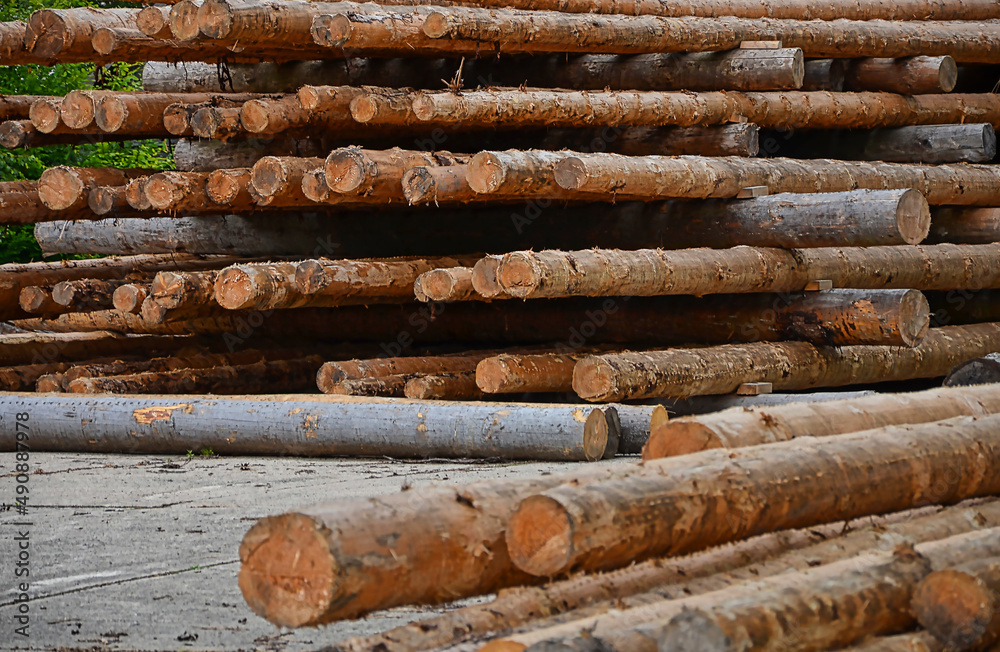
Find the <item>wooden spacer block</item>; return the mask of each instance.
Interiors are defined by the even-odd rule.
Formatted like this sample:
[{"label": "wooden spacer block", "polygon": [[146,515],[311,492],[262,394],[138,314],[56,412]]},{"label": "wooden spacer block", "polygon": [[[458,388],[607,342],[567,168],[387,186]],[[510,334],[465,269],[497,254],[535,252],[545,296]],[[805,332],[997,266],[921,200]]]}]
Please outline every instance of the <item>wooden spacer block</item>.
[{"label": "wooden spacer block", "polygon": [[782,41],[742,41],[740,44],[740,49],[781,49],[782,45]]},{"label": "wooden spacer block", "polygon": [[736,197],[739,199],[753,198],[766,196],[769,194],[769,190],[767,186],[754,186],[741,189]]},{"label": "wooden spacer block", "polygon": [[743,115],[733,115],[728,118],[728,122],[731,123],[744,124],[748,123],[748,118]]},{"label": "wooden spacer block", "polygon": [[773,385],[769,382],[751,382],[741,384],[736,391],[736,395],[752,396],[768,394],[772,393]]},{"label": "wooden spacer block", "polygon": [[833,286],[832,280],[822,279],[824,280],[815,280],[808,283],[804,289],[804,291],[824,291],[831,290]]}]

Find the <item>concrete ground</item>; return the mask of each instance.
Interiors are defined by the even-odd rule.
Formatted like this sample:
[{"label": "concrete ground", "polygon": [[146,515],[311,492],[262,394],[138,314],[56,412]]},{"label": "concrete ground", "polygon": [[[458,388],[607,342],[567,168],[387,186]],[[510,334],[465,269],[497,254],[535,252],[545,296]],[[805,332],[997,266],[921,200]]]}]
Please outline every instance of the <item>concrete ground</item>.
[{"label": "concrete ground", "polygon": [[[433,609],[401,608],[320,629],[281,631],[249,611],[237,586],[238,545],[256,519],[313,503],[392,493],[405,484],[416,486],[433,482],[463,483],[492,478],[511,478],[569,470],[574,464],[318,459],[289,458],[173,457],[32,453],[29,462],[27,514],[19,514],[15,504],[17,481],[14,453],[0,454],[0,649],[217,650],[310,650],[356,635],[375,632],[441,612]],[[17,634],[17,582],[19,533],[28,530],[30,586],[28,638]]]}]

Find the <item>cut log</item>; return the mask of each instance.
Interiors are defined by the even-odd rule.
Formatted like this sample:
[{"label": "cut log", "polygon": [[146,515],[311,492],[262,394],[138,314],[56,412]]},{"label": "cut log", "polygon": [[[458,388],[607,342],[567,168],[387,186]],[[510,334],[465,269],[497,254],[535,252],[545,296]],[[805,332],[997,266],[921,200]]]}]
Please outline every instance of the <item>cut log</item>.
[{"label": "cut log", "polygon": [[[212,101],[213,97],[206,94],[169,94],[153,93],[131,94],[106,95],[98,99],[95,106],[95,121],[102,130],[112,133],[122,131],[134,136],[165,137],[174,132],[166,131],[162,117],[167,108],[175,104],[194,104]],[[233,99],[223,97],[227,102]]]},{"label": "cut log", "polygon": [[171,7],[168,22],[173,37],[181,41],[191,41],[199,36],[199,28],[197,18],[198,10],[202,4],[201,0],[182,0]]},{"label": "cut log", "polygon": [[43,204],[37,190],[28,189],[21,191],[0,192],[0,224],[25,224],[47,222],[69,219],[91,220],[100,218],[90,209],[88,196],[88,205],[78,206],[68,210],[52,210]]},{"label": "cut log", "polygon": [[531,392],[548,393],[572,391],[573,369],[578,361],[590,354],[582,352],[578,353],[517,354],[504,354],[483,359],[476,367],[476,384],[485,393],[510,393]]},{"label": "cut log", "polygon": [[113,293],[119,286],[125,284],[124,280],[106,280],[85,279],[81,280],[62,281],[53,286],[52,297],[56,303],[65,307],[71,312],[86,312],[98,310],[108,310],[113,308]]},{"label": "cut log", "polygon": [[927,239],[928,243],[941,243],[946,242],[976,244],[986,244],[1000,241],[1000,208],[982,207],[957,207],[944,206],[933,209],[930,231]]},{"label": "cut log", "polygon": [[[5,95],[0,98],[0,121],[13,120],[30,119],[31,107],[37,102],[42,102],[49,100],[59,103],[59,98],[50,96],[26,95]],[[2,52],[2,45],[0,45],[0,52]],[[0,41],[2,41],[3,36],[0,36]],[[11,23],[4,23],[8,25]]]},{"label": "cut log", "polygon": [[159,39],[168,39],[172,37],[169,24],[170,7],[160,5],[158,6],[146,6],[136,15],[136,28],[143,34],[147,36]]},{"label": "cut log", "polygon": [[326,362],[318,371],[316,381],[320,390],[325,393],[340,393],[335,391],[336,387],[347,381],[394,377],[400,377],[403,383],[411,377],[475,372],[477,363],[490,356],[496,351],[485,350],[467,354],[432,356],[393,357],[333,362]]},{"label": "cut log", "polygon": [[345,260],[339,261],[309,260],[298,264],[294,272],[295,292],[305,295],[323,295],[336,298],[371,296],[413,300],[412,286],[416,278],[425,272],[439,268],[460,267],[472,261],[475,257],[454,258],[443,258],[390,261],[359,261]]},{"label": "cut log", "polygon": [[[573,388],[585,400],[614,400],[661,396],[668,397],[732,393],[744,382],[770,382],[777,391],[945,376],[957,363],[1000,349],[1000,325],[993,323],[931,328],[920,345],[912,349],[868,346],[832,348],[803,343],[774,343],[736,344],[704,349],[678,349],[639,353],[608,354],[584,359],[575,367]],[[885,365],[891,359],[891,368]]]},{"label": "cut log", "polygon": [[226,140],[234,136],[245,133],[240,121],[240,109],[235,107],[202,106],[190,117],[190,126],[193,134],[199,137]]},{"label": "cut log", "polygon": [[818,91],[843,92],[845,84],[845,60],[837,59],[813,59],[805,61],[804,78],[800,91]]},{"label": "cut log", "polygon": [[78,379],[128,375],[149,372],[156,372],[195,369],[203,369],[213,367],[252,364],[265,360],[280,360],[303,357],[299,352],[282,350],[276,351],[251,350],[230,353],[211,353],[153,358],[142,360],[115,361],[80,364],[68,368],[63,376],[63,385]]},{"label": "cut log", "polygon": [[147,197],[145,193],[145,186],[150,176],[141,176],[130,180],[125,184],[123,192],[125,199],[129,206],[136,210],[152,210],[152,205]]},{"label": "cut log", "polygon": [[[403,45],[408,41],[423,52],[437,51],[448,55],[470,54],[477,45],[484,50],[508,53],[574,52],[626,54],[727,50],[736,48],[744,41],[780,41],[785,48],[801,48],[807,58],[903,57],[917,55],[951,55],[956,61],[993,63],[1000,48],[1000,35],[981,31],[963,23],[924,23],[913,21],[874,23],[842,20],[831,22],[764,18],[753,20],[734,18],[670,18],[639,16],[578,15],[555,12],[450,7],[437,9],[420,20],[412,20],[410,29],[394,29],[387,34],[378,21],[401,23],[396,14],[372,14],[352,23],[352,35],[343,45],[363,55],[364,46],[382,53],[397,52],[405,56]],[[358,27],[373,23],[377,25],[366,30],[381,37],[378,42],[366,43],[357,36]]]},{"label": "cut log", "polygon": [[331,386],[325,393],[332,395],[351,396],[386,397],[403,398],[405,386],[409,376],[399,375],[390,375],[370,378],[343,380]]},{"label": "cut log", "polygon": [[982,357],[972,359],[959,364],[950,371],[944,381],[946,387],[977,385],[1000,382],[1000,354],[991,353]]},{"label": "cut log", "polygon": [[64,362],[48,363],[7,367],[0,367],[0,387],[4,392],[25,391],[32,391],[36,383],[42,376],[59,373],[67,369],[70,365]]},{"label": "cut log", "polygon": [[919,623],[941,643],[951,650],[972,650],[987,649],[1000,638],[1000,559],[993,557],[968,562],[950,569],[936,571],[924,578],[915,591],[912,600],[911,609]]},{"label": "cut log", "polygon": [[263,197],[277,197],[281,198],[303,196],[303,179],[306,174],[321,169],[325,159],[319,158],[285,157],[266,156],[258,160],[251,168],[251,178],[250,182],[256,192]]},{"label": "cut log", "polygon": [[195,346],[205,343],[197,338],[181,337],[143,336],[130,338],[118,336],[107,332],[85,333],[20,333],[0,336],[1,343],[0,360],[6,365],[37,364],[60,361],[87,360],[109,356],[162,354],[189,346]]},{"label": "cut log", "polygon": [[996,153],[996,138],[993,126],[989,124],[963,124],[959,125],[925,125],[879,129],[869,131],[849,132],[834,131],[820,134],[812,134],[799,138],[791,136],[783,143],[775,146],[775,154],[779,148],[782,154],[793,157],[813,158],[819,156],[857,161],[886,161],[908,163],[952,163],[961,162],[980,163],[992,161]]},{"label": "cut log", "polygon": [[427,375],[409,379],[405,383],[404,392],[405,398],[420,400],[471,400],[482,399],[485,395],[476,385],[476,371],[466,371],[468,372]]},{"label": "cut log", "polygon": [[[835,287],[872,288],[914,288],[924,290],[997,287],[1000,276],[988,268],[1000,253],[1000,245],[929,245],[919,246],[797,249],[793,250],[741,247],[720,250],[694,249],[673,251],[651,250],[626,251],[596,250],[572,252],[513,252],[504,256],[497,273],[498,282],[505,292],[519,298],[551,298],[571,296],[639,296],[674,294],[695,294],[801,291],[815,279],[830,279]],[[966,271],[974,259],[978,266]]]},{"label": "cut log", "polygon": [[47,288],[36,286],[28,286],[21,289],[19,299],[19,304],[21,309],[28,313],[35,314],[49,315],[49,316],[61,314],[67,311],[66,307],[58,303],[53,300],[51,290]]},{"label": "cut log", "polygon": [[851,652],[943,652],[943,646],[927,632],[923,630],[892,636],[874,637],[862,643],[844,649]]},{"label": "cut log", "polygon": [[46,169],[39,178],[38,191],[40,200],[51,210],[65,211],[77,208],[87,207],[90,191],[97,186],[114,186],[123,185],[131,179],[149,173],[143,170],[122,170],[115,168],[76,168],[61,166]]},{"label": "cut log", "polygon": [[61,117],[66,126],[75,130],[84,129],[93,125],[96,117],[96,101],[110,92],[106,91],[81,90],[73,90],[64,96],[61,107]]},{"label": "cut log", "polygon": [[265,361],[252,364],[156,372],[148,372],[119,376],[106,376],[91,378],[79,378],[68,383],[68,391],[73,393],[168,394],[202,393],[225,394],[237,394],[258,393],[265,390],[283,392],[302,392],[312,387],[314,374],[322,363],[322,358],[316,355],[293,360]]},{"label": "cut log", "polygon": [[202,212],[219,209],[215,202],[210,199],[206,192],[206,187],[209,177],[209,173],[203,172],[181,172],[167,171],[151,175],[144,183],[143,190],[149,203],[154,208],[160,210]]},{"label": "cut log", "polygon": [[64,125],[60,125],[51,134],[44,134],[36,130],[30,120],[9,120],[0,123],[0,145],[7,149],[13,149],[65,144],[80,144],[84,142],[104,141],[116,139],[100,132],[96,127],[78,131],[70,129]]},{"label": "cut log", "polygon": [[93,213],[100,216],[110,215],[114,217],[121,213],[130,214],[135,210],[129,205],[125,192],[126,186],[99,186],[91,190],[88,199],[88,206]]},{"label": "cut log", "polygon": [[979,416],[1000,412],[1000,391],[992,387],[971,387],[959,389],[938,389],[907,394],[881,394],[869,397],[819,403],[802,403],[769,407],[736,407],[712,414],[672,419],[651,429],[649,440],[643,450],[644,460],[687,454],[711,448],[737,448],[781,441],[803,436],[829,436],[894,425],[923,423],[961,416]]},{"label": "cut log", "polygon": [[324,203],[330,201],[331,192],[326,180],[324,168],[320,167],[306,172],[302,176],[300,186],[302,194],[311,201],[319,203]]},{"label": "cut log", "polygon": [[346,195],[372,197],[388,201],[404,199],[401,181],[406,171],[413,167],[420,166],[424,167],[460,165],[467,162],[468,158],[462,155],[453,155],[448,152],[427,153],[396,148],[384,151],[368,150],[355,147],[336,149],[327,157],[325,165],[325,176],[330,189],[335,193]]},{"label": "cut log", "polygon": [[453,268],[435,269],[421,274],[414,282],[420,285],[422,298],[418,296],[418,300],[426,302],[431,301],[449,302],[467,300],[480,297],[473,287],[472,282],[472,267],[454,267]]},{"label": "cut log", "polygon": [[209,173],[205,187],[205,192],[211,201],[222,206],[227,206],[234,210],[245,209],[255,206],[255,197],[250,193],[251,172],[250,168],[238,168],[236,169],[220,169]]},{"label": "cut log", "polygon": [[134,29],[139,9],[100,9],[88,7],[80,7],[68,9],[44,9],[33,12],[29,20],[24,42],[25,50],[37,56],[65,63],[92,61],[98,58],[92,46],[91,38],[95,30],[103,27]]},{"label": "cut log", "polygon": [[[37,131],[44,134],[48,134],[54,132],[60,124],[61,120],[61,112],[62,100],[58,98],[40,98],[31,104],[28,117],[30,118],[32,124]],[[3,119],[20,118],[23,116],[11,116],[12,117]]]},{"label": "cut log", "polygon": [[949,56],[915,56],[899,59],[872,58],[849,61],[845,68],[845,83],[849,90],[858,91],[881,91],[909,95],[949,93],[954,89],[957,82],[958,69],[954,59]]},{"label": "cut log", "polygon": [[[577,569],[595,570],[620,567],[651,556],[689,552],[763,532],[915,507],[930,503],[952,503],[970,497],[993,493],[999,480],[979,475],[992,469],[998,436],[986,434],[1000,423],[1000,415],[978,418],[962,418],[914,426],[886,428],[809,441],[803,439],[729,451],[700,453],[700,462],[659,467],[670,460],[649,462],[614,479],[592,483],[582,489],[568,484],[524,499],[510,519],[505,537],[513,563],[523,571],[543,577]],[[924,472],[943,479],[929,492],[912,489]],[[698,502],[680,497],[694,482],[699,486]],[[765,503],[734,499],[748,494],[769,496]],[[688,519],[697,519],[705,525],[690,529]],[[829,491],[829,482],[837,482],[838,491]],[[876,492],[868,490],[874,485],[884,489]]]},{"label": "cut log", "polygon": [[365,93],[364,89],[348,87],[306,87],[312,89],[306,93],[312,95],[307,103],[300,100],[301,95],[287,95],[277,99],[267,99],[253,100],[244,104],[241,110],[241,123],[248,132],[258,134],[274,134],[296,129],[319,128],[328,131],[356,126],[350,116],[351,101]]},{"label": "cut log", "polygon": [[127,283],[116,288],[112,296],[112,302],[115,310],[138,314],[141,308],[143,302],[149,293],[149,285],[145,284],[141,284]]}]

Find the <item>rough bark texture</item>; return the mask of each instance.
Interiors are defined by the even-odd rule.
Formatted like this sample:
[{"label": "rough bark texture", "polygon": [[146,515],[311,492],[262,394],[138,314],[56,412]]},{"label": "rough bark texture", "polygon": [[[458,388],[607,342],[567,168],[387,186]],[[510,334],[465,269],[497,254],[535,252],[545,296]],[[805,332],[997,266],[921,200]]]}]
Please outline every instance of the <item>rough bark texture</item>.
[{"label": "rough bark texture", "polygon": [[820,347],[806,343],[767,343],[730,345],[701,349],[683,349],[602,355],[584,359],[575,367],[573,387],[586,400],[614,400],[661,396],[668,397],[732,393],[745,382],[771,382],[775,389],[784,390],[842,386],[852,384],[941,377],[959,362],[1000,349],[1000,324],[988,323],[930,329],[920,346],[912,349],[876,346]]},{"label": "rough bark texture", "polygon": [[954,163],[959,162],[982,163],[991,161],[996,155],[996,136],[992,124],[973,124],[955,125],[926,125],[895,127],[858,132],[847,132],[835,131],[798,139],[792,136],[782,148],[782,152],[794,157],[801,153],[810,158],[820,155],[831,158],[861,161],[865,160],[910,163]]},{"label": "rough bark texture", "polygon": [[1000,559],[993,557],[969,562],[950,569],[936,571],[925,577],[914,593],[911,608],[919,623],[947,648],[954,650],[970,650],[987,649],[1000,638]]},{"label": "rough bark texture", "polygon": [[364,94],[365,89],[349,87],[312,87],[314,91],[308,103],[300,101],[301,94],[284,96],[279,99],[262,100],[254,100],[245,104],[241,110],[241,122],[248,132],[259,134],[274,134],[294,129],[321,128],[327,131],[346,128],[350,128],[353,123],[349,115],[350,104],[353,99]]},{"label": "rough bark texture", "polygon": [[515,354],[504,354],[483,359],[476,367],[476,384],[485,393],[503,393],[536,392],[544,393],[572,391],[573,368],[577,362],[589,353],[575,353]]},{"label": "rough bark texture", "polygon": [[495,354],[495,351],[486,350],[467,354],[378,358],[362,360],[327,362],[319,369],[316,379],[319,389],[325,393],[334,393],[335,386],[347,381],[376,379],[396,376],[403,377],[403,383],[409,377],[474,372],[478,363],[485,358]]},{"label": "rough bark texture", "polygon": [[456,267],[454,268],[435,269],[423,273],[415,279],[415,286],[419,284],[420,291],[417,295],[418,300],[425,302],[430,301],[451,302],[482,298],[474,289],[472,283],[472,267]]},{"label": "rough bark texture", "polygon": [[127,338],[106,332],[85,333],[19,333],[0,336],[0,341],[3,345],[0,355],[0,360],[6,365],[38,364],[46,362],[59,361],[87,360],[110,356],[135,355],[149,355],[177,350],[183,347],[205,344],[200,339],[187,337],[165,337],[151,336]]},{"label": "rough bark texture", "polygon": [[509,521],[505,537],[513,564],[531,574],[548,576],[574,569],[612,569],[651,556],[689,552],[754,534],[937,503],[947,504],[971,497],[996,493],[999,476],[992,473],[1000,448],[995,430],[1000,416],[976,418],[963,418],[908,427],[892,427],[812,441],[800,440],[730,451],[702,453],[698,464],[671,464],[670,460],[653,462],[622,473],[619,477],[578,487],[567,484],[524,499]]},{"label": "rough bark texture", "polygon": [[769,407],[733,408],[711,414],[671,419],[651,429],[650,437],[643,451],[643,458],[648,459],[687,454],[711,448],[735,448],[782,441],[803,436],[829,436],[894,425],[923,423],[961,416],[979,416],[1000,412],[1000,392],[993,386],[937,389],[909,394],[881,394],[869,397],[819,403],[802,403]]},{"label": "rough bark texture", "polygon": [[429,375],[412,378],[406,381],[404,389],[404,396],[409,399],[424,400],[471,400],[482,399],[486,395],[476,386],[476,371],[466,371],[468,372]]},{"label": "rough bark texture", "polygon": [[88,7],[67,9],[46,9],[35,11],[30,17],[24,39],[25,50],[36,56],[66,63],[85,61],[93,61],[99,59],[92,46],[91,38],[95,30],[103,27],[134,29],[139,9],[99,9]]}]

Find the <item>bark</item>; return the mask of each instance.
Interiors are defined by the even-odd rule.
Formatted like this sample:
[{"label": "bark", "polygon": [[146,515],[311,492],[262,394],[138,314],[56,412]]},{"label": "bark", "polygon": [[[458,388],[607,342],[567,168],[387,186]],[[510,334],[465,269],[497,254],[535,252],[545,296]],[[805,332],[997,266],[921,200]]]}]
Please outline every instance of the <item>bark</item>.
[{"label": "bark", "polygon": [[94,31],[102,27],[133,29],[139,9],[98,9],[86,7],[67,9],[44,9],[33,12],[29,19],[24,42],[25,50],[37,56],[54,60],[58,58],[60,63],[69,63],[94,60],[98,58],[92,46],[91,39]]},{"label": "bark", "polygon": [[874,637],[864,642],[844,649],[852,652],[942,652],[943,648],[934,638],[925,631],[921,630],[914,632],[892,636]]},{"label": "bark", "polygon": [[390,375],[377,377],[339,381],[324,392],[332,395],[353,396],[386,397],[395,397],[400,398],[404,397],[404,391],[408,376],[400,375]]},{"label": "bark", "polygon": [[428,375],[410,379],[405,383],[404,394],[406,398],[418,400],[475,400],[485,398],[484,394],[476,385],[476,374],[474,370],[469,372]]},{"label": "bark", "polygon": [[125,282],[121,280],[104,280],[82,279],[80,280],[62,281],[54,286],[52,292],[52,298],[58,304],[66,307],[69,312],[85,312],[97,310],[108,310],[113,308],[113,292]]},{"label": "bark", "polygon": [[146,372],[128,375],[76,379],[68,384],[68,391],[73,393],[166,394],[202,393],[223,394],[241,394],[266,392],[302,392],[312,388],[315,371],[322,363],[322,356],[315,355],[292,360],[264,361],[251,364],[156,372]]},{"label": "bark", "polygon": [[[725,124],[740,116],[763,128],[781,128],[838,129],[977,122],[1000,125],[1000,100],[988,94],[959,94],[912,96],[873,92],[851,93],[791,91],[779,92],[703,92],[699,93],[643,91],[492,90],[486,89],[457,94],[450,92],[405,92],[395,101],[407,110],[375,114],[368,122],[372,124],[414,124],[463,129],[604,126],[701,126]],[[351,111],[356,119],[365,123],[364,116]]]},{"label": "bark", "polygon": [[116,288],[113,294],[112,299],[114,309],[134,314],[139,314],[143,302],[149,294],[149,284],[141,284],[127,283]]},{"label": "bark", "polygon": [[335,393],[335,388],[346,381],[368,380],[392,377],[400,377],[404,384],[408,378],[420,376],[432,376],[473,372],[480,361],[496,353],[495,351],[486,350],[472,353],[449,355],[377,358],[366,360],[358,360],[327,362],[319,369],[315,380],[320,390],[325,393]]},{"label": "bark", "polygon": [[980,207],[963,207],[943,206],[933,209],[931,224],[927,242],[932,243],[948,242],[974,244],[985,244],[1000,241],[1000,208]]},{"label": "bark", "polygon": [[58,98],[41,98],[32,103],[27,116],[16,115],[5,119],[29,117],[32,125],[39,133],[48,134],[54,132],[60,124],[61,120],[61,111],[62,101]]},{"label": "bark", "polygon": [[274,134],[297,129],[321,128],[327,131],[356,127],[348,114],[351,100],[365,93],[364,89],[348,87],[312,87],[318,91],[309,104],[300,101],[300,95],[291,94],[279,98],[254,100],[243,105],[241,112],[241,120],[244,127],[249,133],[264,134]]},{"label": "bark", "polygon": [[803,82],[800,91],[820,91],[843,92],[845,85],[845,60],[839,59],[812,59],[806,61]]},{"label": "bark", "polygon": [[[162,117],[167,108],[175,104],[194,104],[213,101],[213,96],[205,94],[174,94],[148,93],[106,95],[97,100],[95,107],[95,121],[101,129],[107,132],[123,132],[136,136],[165,137],[172,133],[165,130]],[[222,99],[232,101],[231,97]]]},{"label": "bark", "polygon": [[818,403],[802,403],[769,407],[738,407],[710,414],[672,419],[652,429],[643,453],[644,460],[691,453],[712,448],[736,448],[783,441],[802,436],[824,437],[895,425],[926,423],[961,416],[981,416],[1000,412],[1000,393],[993,386],[956,389],[937,389],[921,392],[897,394],[880,394],[868,397]]},{"label": "bark", "polygon": [[147,336],[130,338],[122,337],[106,332],[85,333],[23,333],[0,336],[0,341],[3,345],[0,360],[6,365],[39,364],[49,362],[83,360],[112,356],[133,355],[149,355],[172,351],[202,343],[197,338]]},{"label": "bark", "polygon": [[273,197],[286,198],[304,196],[303,179],[306,173],[320,169],[323,165],[324,159],[318,158],[284,157],[266,156],[254,163],[251,169],[251,184],[256,192],[263,197]]},{"label": "bark", "polygon": [[1000,245],[944,245],[851,248],[777,249],[745,247],[717,250],[704,249],[615,251],[611,250],[514,252],[505,255],[498,270],[498,282],[505,292],[519,298],[551,298],[573,296],[640,296],[659,295],[802,291],[813,280],[828,279],[839,288],[911,288],[926,290],[966,288],[977,290],[1000,286],[1000,274],[996,273],[995,260],[1000,254]]},{"label": "bark", "polygon": [[137,373],[171,371],[193,369],[204,369],[219,366],[247,365],[266,360],[280,360],[303,357],[299,352],[282,350],[276,351],[263,351],[251,349],[232,353],[203,353],[154,358],[141,360],[114,361],[80,364],[68,368],[63,376],[63,384],[66,385],[74,380],[110,376],[132,375]]},{"label": "bark", "polygon": [[949,569],[939,570],[926,576],[914,592],[911,608],[918,622],[942,644],[951,650],[970,650],[987,649],[1000,638],[1000,559],[993,557],[968,562]]},{"label": "bark", "polygon": [[[950,504],[967,498],[994,493],[1000,480],[988,477],[997,461],[997,435],[986,434],[1000,422],[999,416],[964,418],[906,427],[892,427],[812,441],[802,440],[736,450],[717,455],[705,452],[698,465],[656,461],[608,480],[581,487],[565,485],[525,498],[507,523],[506,542],[515,566],[534,575],[549,576],[570,570],[611,569],[654,556],[688,552],[761,533],[910,508],[933,503]],[[698,486],[698,500],[690,499],[690,486]],[[923,484],[926,477],[934,478],[933,488]]]},{"label": "bark", "polygon": [[1000,382],[1000,356],[995,352],[988,355],[963,362],[951,370],[945,379],[943,384],[947,387],[976,385]]},{"label": "bark", "polygon": [[572,392],[573,369],[577,362],[590,353],[576,353],[508,354],[485,358],[476,366],[476,384],[483,391],[491,394],[504,393],[537,392],[541,393]]},{"label": "bark", "polygon": [[295,288],[286,291],[308,295],[322,295],[335,298],[362,297],[376,296],[401,300],[413,300],[413,283],[422,273],[439,268],[460,267],[472,260],[466,257],[459,258],[443,257],[442,258],[375,261],[361,261],[343,260],[339,261],[311,260],[299,263],[294,273]]},{"label": "bark", "polygon": [[200,272],[185,272],[165,271],[157,273],[153,279],[149,295],[158,303],[165,308],[193,308],[214,305],[214,285],[219,273],[215,270]]},{"label": "bark", "polygon": [[864,160],[909,163],[955,163],[959,162],[982,163],[991,161],[996,155],[996,138],[993,126],[989,124],[963,124],[959,125],[927,125],[878,129],[862,132],[832,132],[790,141],[792,148],[787,155],[796,156],[796,144],[807,158],[821,154],[826,157],[860,161]]},{"label": "bark", "polygon": [[414,284],[419,283],[422,296],[417,298],[422,302],[437,301],[441,302],[460,301],[483,298],[474,290],[472,283],[472,267],[455,267],[430,270],[417,277]]},{"label": "bark", "polygon": [[871,58],[855,60],[848,63],[845,72],[845,84],[852,91],[879,91],[896,93],[907,95],[950,93],[956,86],[958,74],[957,65],[951,56],[915,56],[901,59]]},{"label": "bark", "polygon": [[0,368],[0,387],[4,392],[23,391],[34,391],[35,383],[44,375],[62,372],[70,366],[67,362],[45,363],[30,365],[24,365]]},{"label": "bark", "polygon": [[994,323],[931,328],[921,344],[913,349],[876,346],[823,347],[801,342],[738,344],[702,349],[684,349],[603,355],[584,359],[575,367],[573,385],[576,392],[586,400],[617,400],[659,396],[668,397],[732,393],[745,382],[771,382],[776,390],[803,389],[945,376],[957,363],[1000,349],[1000,326]]},{"label": "bark", "polygon": [[[354,37],[362,23],[353,22],[354,32],[344,45],[363,55],[366,47],[383,52],[405,52],[401,46],[409,40],[424,52],[469,53],[478,45],[481,50],[511,53],[574,52],[626,54],[731,50],[745,41],[780,41],[784,47],[802,49],[805,56],[812,58],[901,57],[917,55],[949,55],[961,62],[995,62],[1000,54],[1000,35],[989,29],[983,32],[966,23],[876,22],[839,20],[834,22],[762,18],[758,19],[685,17],[681,18],[575,15],[558,12],[495,10],[453,7],[439,9],[418,21],[424,38],[415,37],[414,30],[401,29],[367,44]],[[384,12],[386,22],[392,19],[390,12]]]},{"label": "bark", "polygon": [[182,172],[166,171],[149,176],[144,185],[144,193],[151,206],[156,209],[178,212],[188,211],[195,212],[207,211],[220,208],[209,198],[206,192],[206,187],[209,177],[209,173],[203,172]]},{"label": "bark", "polygon": [[94,187],[123,185],[128,181],[149,172],[141,170],[124,170],[113,168],[76,168],[60,166],[47,169],[41,176],[38,183],[38,195],[43,204],[52,210],[63,211],[87,207],[90,192]]}]

